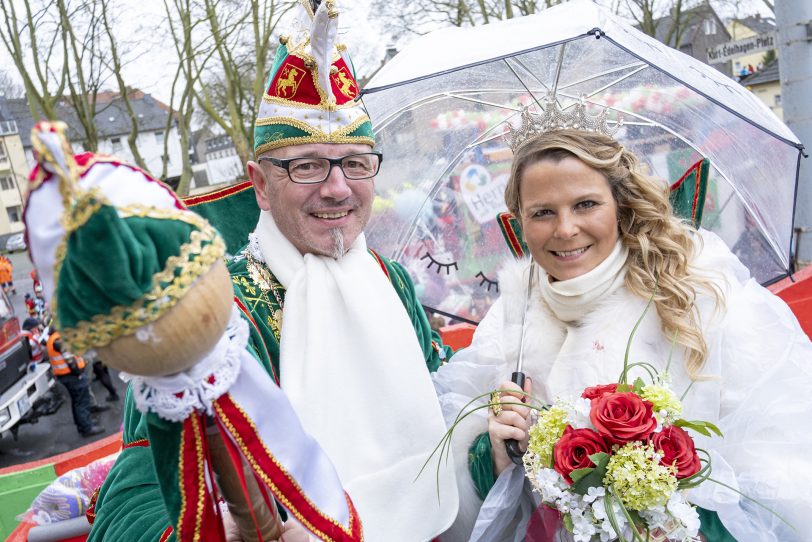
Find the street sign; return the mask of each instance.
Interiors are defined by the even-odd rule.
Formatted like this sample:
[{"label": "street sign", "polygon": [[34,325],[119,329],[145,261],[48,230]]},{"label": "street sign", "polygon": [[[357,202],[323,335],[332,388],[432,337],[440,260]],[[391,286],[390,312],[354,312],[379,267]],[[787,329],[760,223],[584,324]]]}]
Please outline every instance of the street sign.
[{"label": "street sign", "polygon": [[739,40],[723,43],[707,49],[708,64],[714,64],[723,63],[735,58],[749,54],[764,51],[775,48],[775,32],[768,32]]}]

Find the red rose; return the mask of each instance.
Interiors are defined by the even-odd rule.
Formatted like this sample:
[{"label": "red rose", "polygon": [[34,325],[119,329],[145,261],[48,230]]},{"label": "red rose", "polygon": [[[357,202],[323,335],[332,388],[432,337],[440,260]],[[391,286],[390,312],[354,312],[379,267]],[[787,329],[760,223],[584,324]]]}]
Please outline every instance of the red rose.
[{"label": "red rose", "polygon": [[615,393],[617,390],[617,383],[601,385],[586,388],[580,397],[591,400],[596,399],[608,393]]},{"label": "red rose", "polygon": [[681,479],[694,475],[700,470],[701,466],[700,458],[696,452],[694,441],[686,431],[676,426],[670,426],[657,433],[653,434],[651,440],[656,450],[664,455],[660,462],[664,466],[674,466],[677,470],[676,478]]},{"label": "red rose", "polygon": [[574,483],[569,474],[576,469],[596,466],[589,460],[589,455],[600,452],[609,453],[609,449],[603,438],[597,433],[590,429],[574,429],[568,425],[565,429],[563,434],[553,448],[554,469],[570,484]]},{"label": "red rose", "polygon": [[657,423],[652,413],[652,403],[643,400],[636,394],[632,392],[622,392],[620,393],[607,393],[592,401],[590,419],[600,435],[606,438],[609,443],[622,445],[634,441],[646,441],[656,427]]}]

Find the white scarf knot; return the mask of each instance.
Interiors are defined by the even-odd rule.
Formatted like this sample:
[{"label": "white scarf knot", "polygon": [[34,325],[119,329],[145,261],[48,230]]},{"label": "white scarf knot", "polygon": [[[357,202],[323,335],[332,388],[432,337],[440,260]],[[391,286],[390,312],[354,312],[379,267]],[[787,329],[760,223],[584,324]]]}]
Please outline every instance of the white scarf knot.
[{"label": "white scarf knot", "polygon": [[566,280],[551,282],[548,274],[542,273],[539,283],[542,297],[559,320],[566,322],[572,322],[580,319],[590,311],[598,300],[618,289],[624,283],[627,267],[628,249],[618,240],[609,256],[592,270],[577,277]]}]

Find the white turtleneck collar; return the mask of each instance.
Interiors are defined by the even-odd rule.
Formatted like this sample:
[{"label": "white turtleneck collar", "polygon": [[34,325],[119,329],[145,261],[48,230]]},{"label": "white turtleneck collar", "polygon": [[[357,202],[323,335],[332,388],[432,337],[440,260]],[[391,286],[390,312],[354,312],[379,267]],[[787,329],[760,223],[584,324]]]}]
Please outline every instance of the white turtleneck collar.
[{"label": "white turtleneck collar", "polygon": [[564,322],[570,322],[578,320],[590,311],[596,301],[613,292],[624,283],[627,267],[628,249],[618,240],[609,256],[592,270],[572,279],[552,282],[549,274],[543,273],[539,282],[541,295],[555,315]]}]

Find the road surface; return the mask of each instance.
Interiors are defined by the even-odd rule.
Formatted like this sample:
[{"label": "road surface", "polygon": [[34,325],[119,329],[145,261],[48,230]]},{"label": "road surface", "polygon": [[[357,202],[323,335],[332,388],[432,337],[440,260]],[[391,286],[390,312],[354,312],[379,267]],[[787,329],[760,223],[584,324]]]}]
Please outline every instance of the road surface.
[{"label": "road surface", "polygon": [[[20,425],[16,441],[10,431],[0,435],[0,468],[45,458],[74,449],[119,431],[122,422],[123,400],[126,384],[118,378],[116,372],[111,369],[113,385],[118,389],[121,399],[117,402],[106,402],[107,390],[97,381],[92,382],[91,389],[99,405],[110,406],[109,410],[94,415],[98,423],[105,428],[105,433],[88,438],[80,436],[73,422],[68,394],[66,390],[58,383],[54,389],[66,400],[55,414],[39,418],[37,423]],[[24,293],[33,293],[32,281],[29,276],[32,266],[26,251],[7,255],[14,266],[13,278],[17,294],[10,297],[21,323],[27,315],[24,300]]]}]

